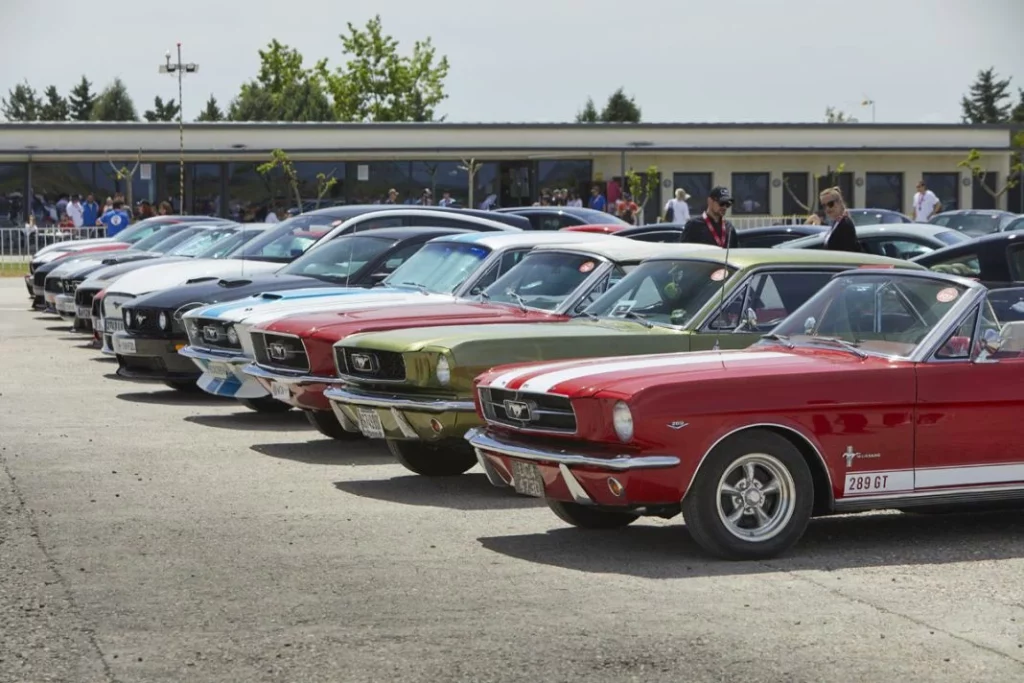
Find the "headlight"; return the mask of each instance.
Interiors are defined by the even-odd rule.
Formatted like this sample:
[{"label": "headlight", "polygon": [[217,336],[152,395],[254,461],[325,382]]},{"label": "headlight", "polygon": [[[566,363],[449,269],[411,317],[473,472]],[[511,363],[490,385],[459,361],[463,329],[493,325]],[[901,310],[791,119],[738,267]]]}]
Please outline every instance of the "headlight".
[{"label": "headlight", "polygon": [[123,308],[123,320],[126,327],[131,327],[131,310],[127,308]]},{"label": "headlight", "polygon": [[451,378],[451,372],[449,363],[446,357],[442,355],[438,361],[436,369],[436,376],[439,383],[443,385],[449,385]]},{"label": "headlight", "polygon": [[621,441],[626,442],[630,441],[633,437],[634,428],[632,415],[628,406],[625,402],[619,401],[614,405],[612,413],[614,430]]},{"label": "headlight", "polygon": [[166,312],[160,312],[158,319],[158,324],[161,329],[166,331],[169,330],[169,320]]},{"label": "headlight", "polygon": [[227,333],[227,338],[230,344],[237,345],[239,341],[239,338],[234,326],[229,326]]}]

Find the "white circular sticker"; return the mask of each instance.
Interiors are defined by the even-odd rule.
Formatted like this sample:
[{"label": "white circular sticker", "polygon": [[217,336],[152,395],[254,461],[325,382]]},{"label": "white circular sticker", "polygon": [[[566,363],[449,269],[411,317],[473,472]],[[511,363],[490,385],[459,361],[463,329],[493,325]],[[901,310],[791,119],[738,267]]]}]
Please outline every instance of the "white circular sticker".
[{"label": "white circular sticker", "polygon": [[724,280],[727,274],[727,269],[718,269],[711,274],[710,279],[713,281],[720,281]]},{"label": "white circular sticker", "polygon": [[953,301],[959,296],[958,290],[954,288],[946,288],[939,291],[936,296],[937,301],[941,303],[948,303]]},{"label": "white circular sticker", "polygon": [[111,217],[110,221],[113,226],[117,226],[121,224],[122,220],[121,216],[116,214]]}]

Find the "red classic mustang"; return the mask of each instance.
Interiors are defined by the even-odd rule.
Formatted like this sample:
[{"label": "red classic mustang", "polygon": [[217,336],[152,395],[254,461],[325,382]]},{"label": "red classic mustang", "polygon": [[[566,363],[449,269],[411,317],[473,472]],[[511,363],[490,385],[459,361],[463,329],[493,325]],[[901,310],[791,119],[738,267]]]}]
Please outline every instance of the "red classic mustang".
[{"label": "red classic mustang", "polygon": [[644,515],[669,518],[681,512],[692,537],[711,554],[730,559],[766,558],[782,553],[798,541],[812,516],[887,508],[926,511],[1024,500],[1024,447],[1019,430],[1024,401],[1024,289],[989,290],[974,280],[924,271],[861,270],[842,273],[755,345],[740,351],[688,353],[495,367],[477,378],[476,408],[488,426],[466,434],[492,484],[545,498],[558,518],[581,528],[624,527]]}]

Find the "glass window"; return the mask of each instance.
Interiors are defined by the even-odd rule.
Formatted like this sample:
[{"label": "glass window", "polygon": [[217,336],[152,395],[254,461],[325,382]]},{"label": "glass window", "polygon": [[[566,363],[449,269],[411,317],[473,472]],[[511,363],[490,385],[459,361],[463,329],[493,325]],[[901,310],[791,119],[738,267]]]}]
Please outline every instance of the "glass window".
[{"label": "glass window", "polygon": [[243,248],[248,242],[261,234],[260,230],[246,229],[238,229],[229,237],[225,238],[211,246],[208,250],[196,255],[197,258],[224,258],[234,254],[234,252]]},{"label": "glass window", "polygon": [[418,201],[422,193],[422,186],[416,193],[411,177],[411,163],[407,161],[359,161],[350,163],[354,173],[350,176],[354,178],[349,196],[351,203],[360,204],[370,204],[391,203],[389,199],[389,191],[394,188],[398,194],[393,204],[412,204]]},{"label": "glass window", "polygon": [[809,180],[810,174],[805,172],[784,172],[782,176],[783,186],[783,214],[788,216],[797,215],[806,215],[811,213],[813,207],[809,198],[809,191],[810,185]]},{"label": "glass window", "polygon": [[207,228],[198,233],[191,236],[184,242],[167,251],[168,255],[194,257],[204,253],[227,238],[236,234],[239,229],[232,226],[226,226],[221,228]]},{"label": "glass window", "polygon": [[[772,329],[823,287],[835,273],[831,271],[821,272],[768,272],[754,275],[711,322],[708,328],[718,330],[735,330],[738,326],[749,332],[766,332]],[[747,327],[748,311],[752,311],[757,322],[754,328]]]},{"label": "glass window", "polygon": [[1024,280],[1024,246],[1018,245],[1009,249],[1007,256],[1010,265],[1011,277],[1016,281]]},{"label": "glass window", "polygon": [[903,212],[903,173],[886,173],[868,172],[865,177],[866,195],[866,204],[868,208],[883,209],[898,212]]},{"label": "glass window", "polygon": [[731,191],[735,201],[731,212],[735,215],[770,214],[770,173],[733,173],[731,177],[732,186]]},{"label": "glass window", "polygon": [[642,263],[609,290],[589,307],[585,312],[601,317],[624,318],[638,318],[658,323],[683,326],[717,293],[721,292],[723,284],[734,271],[719,264],[696,261],[665,260]]},{"label": "glass window", "polygon": [[922,178],[928,187],[939,199],[941,203],[941,211],[951,211],[959,209],[960,181],[960,174],[955,172],[948,173],[923,173]]},{"label": "glass window", "polygon": [[1014,185],[1006,192],[1007,202],[1007,210],[1013,213],[1020,214],[1024,214],[1024,171],[1017,171],[1011,176],[1014,180]]},{"label": "glass window", "polygon": [[189,215],[198,215],[217,216],[221,215],[221,163],[198,163],[188,165],[186,179],[187,183],[186,196],[190,204]]},{"label": "glass window", "polygon": [[398,217],[374,217],[370,213],[365,220],[359,220],[352,225],[346,228],[347,232],[362,232],[381,228],[396,227],[400,227],[408,224],[406,218]]},{"label": "glass window", "polygon": [[158,231],[154,230],[141,239],[133,243],[132,249],[142,251],[147,251],[172,237],[176,236],[186,231],[190,231],[187,235],[192,236],[198,228],[193,227],[188,224],[175,224],[165,227]]},{"label": "glass window", "polygon": [[304,214],[287,219],[271,229],[265,231],[259,237],[252,240],[236,253],[232,257],[274,261],[285,263],[294,259],[342,221],[328,216]]},{"label": "glass window", "polygon": [[22,226],[25,222],[23,197],[27,178],[27,164],[15,163],[0,163],[0,227]]},{"label": "glass window", "polygon": [[977,177],[972,178],[972,209],[992,210],[997,208],[995,195],[999,176],[998,172],[991,171],[986,173],[983,180]]},{"label": "glass window", "polygon": [[[430,161],[413,161],[410,165],[410,172],[411,184],[408,191],[413,193],[413,197],[418,199],[425,188],[431,190],[432,202],[439,205],[447,193],[448,197],[455,202],[455,207],[468,207],[468,186],[466,172],[460,169],[462,162],[453,160],[432,160]],[[396,188],[401,192],[403,188]]]},{"label": "glass window", "polygon": [[819,204],[818,199],[822,191],[833,186],[838,186],[843,196],[847,206],[854,206],[854,181],[852,172],[834,173],[822,175],[817,178],[817,194],[812,198],[816,207]]},{"label": "glass window", "polygon": [[929,269],[935,272],[957,275],[965,277],[976,278],[980,277],[980,264],[977,252],[968,252],[931,265]]},{"label": "glass window", "polygon": [[972,237],[998,232],[1003,216],[999,214],[978,213],[966,212],[940,216],[932,220],[933,224],[960,231]]},{"label": "glass window", "polygon": [[591,275],[601,262],[589,256],[568,253],[550,252],[539,252],[526,256],[520,265],[500,278],[485,291],[485,298],[491,301],[520,305],[543,310],[554,310]]},{"label": "glass window", "polygon": [[971,344],[977,321],[978,311],[977,307],[951,334],[935,354],[936,359],[968,359],[971,354]]},{"label": "glass window", "polygon": [[344,285],[365,266],[382,255],[395,244],[396,240],[389,238],[381,238],[368,235],[343,235],[335,238],[317,248],[308,251],[280,271],[284,274],[310,276]]},{"label": "glass window", "polygon": [[698,215],[706,209],[706,201],[712,187],[713,174],[709,173],[694,173],[685,172],[673,174],[673,185],[676,189],[683,188],[690,196],[687,202],[691,215]]},{"label": "glass window", "polygon": [[427,244],[392,273],[384,282],[389,286],[411,286],[423,288],[427,291],[435,293],[452,293],[474,273],[491,252],[489,248],[470,243],[438,242]]},{"label": "glass window", "polygon": [[537,180],[536,184],[542,195],[544,189],[551,191],[557,189],[569,192],[568,199],[580,198],[587,199],[592,177],[592,161],[588,159],[575,160],[571,159],[564,160],[541,160],[537,162]]},{"label": "glass window", "polygon": [[[157,237],[164,237],[159,242],[148,249],[151,251],[166,254],[203,233],[206,229],[196,226],[185,228],[176,234],[165,237],[163,233],[158,234]],[[138,245],[134,248],[138,249]]]},{"label": "glass window", "polygon": [[878,237],[876,238],[865,238],[860,240],[861,245],[870,253],[905,260],[909,260],[915,257],[935,251],[935,247],[910,239],[902,239],[887,237]]}]

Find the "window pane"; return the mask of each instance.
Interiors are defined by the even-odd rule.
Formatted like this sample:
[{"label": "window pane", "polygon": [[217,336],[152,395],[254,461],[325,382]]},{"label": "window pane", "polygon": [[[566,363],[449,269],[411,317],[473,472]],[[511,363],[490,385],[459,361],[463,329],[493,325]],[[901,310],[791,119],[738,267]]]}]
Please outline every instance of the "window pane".
[{"label": "window pane", "polygon": [[448,192],[449,198],[455,201],[457,206],[463,207],[467,206],[468,198],[468,188],[466,172],[460,169],[461,161],[449,160],[451,161],[415,161],[411,163],[411,179],[413,191],[419,193],[412,196],[418,200],[424,189],[430,189],[433,204],[439,204]]},{"label": "window pane", "polygon": [[221,207],[221,165],[216,163],[208,163],[204,164],[188,164],[186,196],[190,204],[188,212],[192,215],[219,216]]},{"label": "window pane", "polygon": [[867,172],[866,177],[866,204],[868,208],[877,209],[885,209],[898,212],[903,212],[903,173],[877,173]]},{"label": "window pane", "polygon": [[817,178],[817,193],[813,199],[816,206],[818,205],[818,195],[825,189],[835,186],[839,187],[847,206],[853,206],[853,198],[854,194],[853,185],[853,172],[845,172],[843,173],[831,173]]},{"label": "window pane", "polygon": [[1013,177],[1017,183],[1007,191],[1007,210],[1014,213],[1020,214],[1024,214],[1024,186],[1024,172],[1017,171]]},{"label": "window pane", "polygon": [[809,200],[809,173],[803,172],[784,172],[783,177],[783,214],[788,216],[809,214],[813,208]]},{"label": "window pane", "polygon": [[731,211],[736,215],[770,214],[770,194],[769,190],[770,178],[770,173],[733,173],[731,191],[735,201]]},{"label": "window pane", "polygon": [[0,226],[9,227],[13,225],[21,225],[25,224],[24,211],[24,191],[26,178],[27,164],[13,163],[11,164],[0,164]]},{"label": "window pane", "polygon": [[984,182],[979,178],[976,177],[972,179],[972,208],[977,209],[996,209],[996,200],[994,194],[998,185],[998,172],[987,172],[984,178]]},{"label": "window pane", "polygon": [[939,199],[941,203],[941,211],[950,211],[959,209],[960,173],[954,172],[950,173],[923,173],[922,178],[928,187]]},{"label": "window pane", "polygon": [[544,187],[550,190],[561,189],[567,190],[569,200],[588,197],[592,174],[592,160],[542,160],[537,162],[537,185],[542,193]]},{"label": "window pane", "polygon": [[683,189],[691,196],[687,201],[691,215],[700,214],[706,209],[706,201],[712,186],[712,173],[673,173],[673,184],[675,189]]},{"label": "window pane", "polygon": [[[422,188],[415,194],[411,176],[411,163],[407,161],[402,162],[390,161],[361,161],[355,163],[356,173],[351,199],[354,204],[376,204],[381,203],[412,204],[419,200]],[[397,190],[397,196],[392,203],[388,195],[391,189]]]}]

